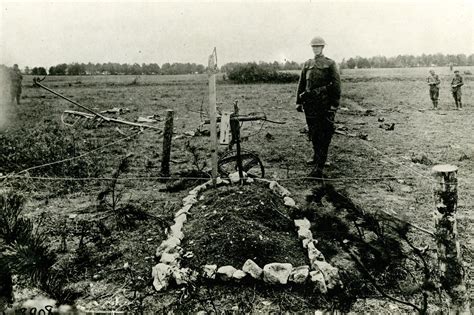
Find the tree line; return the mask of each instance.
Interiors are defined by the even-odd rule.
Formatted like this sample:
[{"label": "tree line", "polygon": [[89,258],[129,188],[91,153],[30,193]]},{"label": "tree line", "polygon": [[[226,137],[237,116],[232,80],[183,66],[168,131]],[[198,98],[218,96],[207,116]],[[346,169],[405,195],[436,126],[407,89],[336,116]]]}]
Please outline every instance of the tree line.
[{"label": "tree line", "polygon": [[[35,67],[31,69],[25,66],[24,74],[41,75],[98,75],[102,74],[119,75],[154,75],[158,74],[165,75],[191,74],[196,73],[200,74],[206,72],[207,68],[204,65],[192,63],[164,63],[161,67],[156,63],[144,64],[133,63],[135,64],[124,64],[107,62],[109,63],[72,63],[68,64],[64,63],[52,66],[48,70],[43,67]],[[260,61],[258,65],[267,69],[278,70],[294,70],[301,69],[302,64],[292,61],[287,61],[283,64],[276,61],[272,62],[264,62]],[[231,62],[233,63],[228,63],[221,67],[221,71],[228,72],[235,67],[246,63]]]},{"label": "tree line", "polygon": [[207,70],[204,65],[192,63],[165,63],[160,66],[156,63],[147,64],[143,63],[141,65],[137,63],[131,64],[124,64],[108,62],[108,63],[86,63],[72,63],[68,64],[64,63],[52,66],[47,70],[45,67],[35,67],[33,68],[25,67],[24,74],[41,75],[99,75],[103,74],[112,75],[169,75],[186,74],[203,73]]},{"label": "tree line", "polygon": [[391,68],[414,67],[425,67],[448,66],[474,66],[474,53],[468,56],[464,54],[448,54],[446,55],[440,53],[436,54],[423,54],[419,56],[407,55],[400,55],[392,57],[378,56],[367,58],[358,56],[353,58],[346,59],[348,60],[343,59],[340,65],[342,69],[347,68],[351,69],[358,68]]},{"label": "tree line", "polygon": [[[135,64],[105,63],[64,63],[52,66],[48,69],[41,67],[25,67],[24,74],[41,75],[98,75],[103,74],[118,75],[122,74],[127,75],[173,75],[184,74],[205,73],[207,69],[204,65],[192,63],[165,63],[160,66],[156,63],[143,64],[133,63]],[[418,56],[410,55],[400,55],[391,57],[381,56],[375,56],[368,58],[358,56],[347,59],[343,59],[340,65],[340,69],[369,68],[391,68],[414,67],[457,66],[474,66],[474,54],[467,55],[463,54],[438,54],[423,54]],[[293,61],[277,62],[279,61],[267,62],[260,61],[259,63],[252,62],[262,68],[273,71],[301,70],[303,64]],[[222,73],[229,73],[235,68],[248,65],[250,63],[234,62],[224,64],[220,69]]]}]

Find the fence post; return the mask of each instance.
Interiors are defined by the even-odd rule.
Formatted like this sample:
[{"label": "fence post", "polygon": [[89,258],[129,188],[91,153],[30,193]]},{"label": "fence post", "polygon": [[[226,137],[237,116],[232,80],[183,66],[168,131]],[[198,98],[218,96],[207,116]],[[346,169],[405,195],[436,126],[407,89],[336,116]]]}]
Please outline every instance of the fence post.
[{"label": "fence post", "polygon": [[163,141],[163,145],[162,156],[160,176],[165,177],[170,177],[170,161],[171,147],[173,131],[173,123],[174,111],[169,109],[168,109],[166,113],[166,119],[164,128]]},{"label": "fence post", "polygon": [[441,278],[441,283],[448,293],[451,299],[449,306],[450,310],[455,314],[469,314],[470,303],[465,282],[465,276],[457,230],[457,220],[456,216],[458,195],[457,192],[457,166],[451,165],[437,165],[432,168],[432,172],[435,182],[434,187],[435,209],[434,213],[435,227],[435,234],[437,246],[438,262]]}]

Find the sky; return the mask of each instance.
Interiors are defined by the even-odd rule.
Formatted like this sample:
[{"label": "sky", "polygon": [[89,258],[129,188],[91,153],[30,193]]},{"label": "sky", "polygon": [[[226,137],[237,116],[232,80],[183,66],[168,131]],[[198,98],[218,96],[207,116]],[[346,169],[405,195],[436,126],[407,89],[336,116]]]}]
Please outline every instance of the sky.
[{"label": "sky", "polygon": [[337,61],[357,56],[368,57],[379,55],[394,56],[401,54],[419,55],[423,53],[474,54],[474,0],[395,0],[361,1],[357,0],[307,1],[143,1],[10,1],[0,0],[0,63],[9,66],[17,62],[22,69],[25,65],[47,67],[61,63],[82,62],[157,63],[161,65],[167,62],[190,62],[206,64],[208,56],[216,46],[219,65],[229,62],[235,62],[287,60],[301,62],[313,56],[308,42],[315,36],[321,36],[328,42],[323,54]]}]

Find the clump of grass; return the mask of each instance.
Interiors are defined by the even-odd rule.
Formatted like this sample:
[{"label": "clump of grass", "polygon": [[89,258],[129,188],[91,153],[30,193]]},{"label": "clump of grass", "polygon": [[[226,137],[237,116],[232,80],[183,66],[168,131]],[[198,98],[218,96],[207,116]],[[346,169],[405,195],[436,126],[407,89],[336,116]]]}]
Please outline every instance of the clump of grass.
[{"label": "clump of grass", "polygon": [[48,238],[39,228],[34,226],[31,220],[23,216],[23,206],[25,201],[24,197],[16,193],[9,191],[0,192],[0,279],[2,280],[0,288],[0,295],[11,299],[12,295],[12,275],[17,275],[20,282],[30,286],[36,286],[43,290],[51,296],[61,302],[65,302],[65,299],[72,297],[72,293],[65,289],[65,278],[59,276],[51,271],[57,260],[57,256],[48,247]]}]

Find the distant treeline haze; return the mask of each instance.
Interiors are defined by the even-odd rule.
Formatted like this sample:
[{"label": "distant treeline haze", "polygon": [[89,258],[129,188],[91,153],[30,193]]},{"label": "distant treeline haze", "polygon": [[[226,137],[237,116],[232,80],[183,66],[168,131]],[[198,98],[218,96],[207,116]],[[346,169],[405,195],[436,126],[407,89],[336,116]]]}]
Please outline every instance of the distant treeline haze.
[{"label": "distant treeline haze", "polygon": [[[165,75],[204,73],[208,69],[204,65],[192,63],[165,63],[160,66],[156,63],[144,64],[124,64],[108,62],[109,63],[81,63],[59,64],[48,69],[41,67],[25,67],[23,72],[26,74],[39,75],[91,75],[104,74],[117,75],[121,74],[128,75],[154,75],[158,74]],[[439,54],[423,54],[419,56],[407,55],[399,55],[394,57],[376,56],[368,58],[358,56],[353,58],[343,59],[340,64],[340,68],[391,68],[414,67],[449,66],[474,66],[474,54],[469,55],[461,54],[454,55],[450,54]],[[221,67],[221,71],[227,73],[239,66],[253,64],[269,69],[278,70],[300,70],[303,64],[293,61],[280,62],[274,61],[275,62],[243,63],[233,62],[225,64]]]},{"label": "distant treeline haze", "polygon": [[474,66],[474,54],[467,56],[465,54],[449,55],[451,54],[445,55],[439,53],[437,54],[422,54],[421,56],[405,55],[399,55],[395,57],[375,56],[370,58],[356,57],[341,61],[340,67],[352,69],[357,68],[392,68],[415,67],[449,66]]}]

